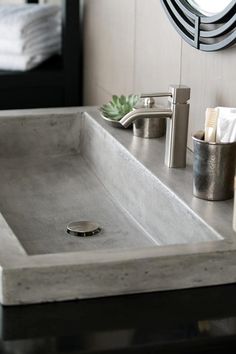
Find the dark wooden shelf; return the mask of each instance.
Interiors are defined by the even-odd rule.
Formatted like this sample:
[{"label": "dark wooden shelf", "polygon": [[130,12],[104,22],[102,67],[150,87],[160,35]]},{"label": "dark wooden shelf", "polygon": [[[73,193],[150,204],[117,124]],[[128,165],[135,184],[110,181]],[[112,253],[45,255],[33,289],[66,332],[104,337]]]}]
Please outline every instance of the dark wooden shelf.
[{"label": "dark wooden shelf", "polygon": [[18,88],[20,87],[24,89],[28,85],[32,87],[41,87],[47,85],[52,86],[63,85],[63,79],[64,75],[62,61],[62,57],[58,56],[54,56],[38,67],[30,71],[25,72],[17,71],[0,71],[0,90],[6,90],[10,88]]},{"label": "dark wooden shelf", "polygon": [[[1,354],[9,354],[9,344],[12,343],[17,350],[21,342],[25,345],[25,352],[30,347],[30,353],[39,353],[39,342],[41,353],[68,354],[76,353],[91,354],[117,354],[121,353],[148,354],[171,354],[204,354],[211,353],[236,354],[236,331],[235,326],[236,306],[236,284],[229,285],[171,291],[164,291],[155,293],[120,296],[36,305],[0,307],[0,323],[1,327],[0,336],[0,348]],[[7,344],[5,350],[1,346],[6,340]],[[96,349],[96,343],[100,347]]]}]

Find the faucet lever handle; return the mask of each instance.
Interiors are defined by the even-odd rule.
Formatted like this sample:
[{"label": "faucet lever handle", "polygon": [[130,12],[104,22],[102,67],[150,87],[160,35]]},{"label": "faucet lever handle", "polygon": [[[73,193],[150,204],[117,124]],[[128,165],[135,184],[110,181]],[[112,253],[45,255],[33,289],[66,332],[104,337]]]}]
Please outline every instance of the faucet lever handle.
[{"label": "faucet lever handle", "polygon": [[169,90],[169,92],[159,92],[153,93],[141,94],[140,98],[154,98],[169,97],[169,100],[174,104],[182,104],[187,103],[190,98],[190,89],[188,86],[182,85],[178,85],[174,84],[176,85],[170,85]]},{"label": "faucet lever handle", "polygon": [[170,92],[156,92],[158,93],[153,93],[141,94],[141,96],[139,97],[144,98],[151,98],[166,97],[172,97],[172,93]]}]

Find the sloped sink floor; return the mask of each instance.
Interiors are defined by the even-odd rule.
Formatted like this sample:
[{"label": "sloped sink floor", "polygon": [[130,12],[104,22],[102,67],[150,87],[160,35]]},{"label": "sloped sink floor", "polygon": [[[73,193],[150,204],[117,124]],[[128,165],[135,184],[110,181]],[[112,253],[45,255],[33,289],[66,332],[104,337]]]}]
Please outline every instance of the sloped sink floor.
[{"label": "sloped sink floor", "polygon": [[[111,196],[80,155],[66,155],[48,158],[32,159],[0,159],[1,170],[0,185],[5,187],[0,189],[0,209],[4,217],[29,255],[96,250],[100,250],[118,248],[122,249],[152,246],[154,242],[144,232],[132,218],[113,201]],[[77,237],[66,234],[67,223],[80,220],[90,220],[97,221],[103,229],[101,233],[92,237]]]}]

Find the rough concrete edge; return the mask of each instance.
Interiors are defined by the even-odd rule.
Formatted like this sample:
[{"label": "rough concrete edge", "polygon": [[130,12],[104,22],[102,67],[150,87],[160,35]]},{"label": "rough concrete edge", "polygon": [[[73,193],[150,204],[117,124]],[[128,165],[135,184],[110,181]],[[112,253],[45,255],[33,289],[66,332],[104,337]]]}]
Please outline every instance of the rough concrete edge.
[{"label": "rough concrete edge", "polygon": [[64,107],[62,108],[46,108],[32,109],[12,110],[1,110],[0,113],[0,118],[6,117],[9,118],[13,117],[14,118],[34,116],[36,116],[34,117],[48,115],[68,114],[72,114],[81,113],[85,109],[81,107]]},{"label": "rough concrete edge", "polygon": [[[56,302],[70,300],[111,296],[139,293],[174,290],[234,283],[236,280],[235,276],[236,267],[233,254],[222,254],[218,253],[214,255],[213,259],[209,259],[207,254],[199,256],[195,254],[193,259],[191,255],[186,255],[179,263],[177,259],[165,257],[160,265],[155,259],[142,260],[137,263],[136,259],[125,262],[113,262],[113,267],[107,272],[107,264],[95,264],[87,269],[85,269],[79,265],[75,265],[72,269],[68,267],[69,272],[65,269],[63,269],[68,278],[63,278],[63,274],[58,271],[58,267],[51,267],[51,275],[46,269],[44,274],[41,269],[38,269],[38,274],[32,273],[31,268],[22,270],[5,270],[2,275],[2,286],[1,303],[5,306],[22,305],[46,302]],[[99,270],[104,274],[104,279],[100,279],[91,290],[88,280]],[[56,271],[57,281],[52,288],[51,278]],[[80,281],[82,276],[81,290],[77,285],[75,278],[76,274]],[[122,275],[125,271],[127,274],[127,284],[123,283]],[[32,287],[37,290],[33,294],[29,291]],[[17,282],[25,289],[17,289]],[[115,288],[113,287],[114,283],[114,279],[118,280]],[[152,273],[150,279],[147,280],[149,272]],[[186,266],[191,260],[190,269]],[[63,286],[64,292],[61,293],[61,286]],[[224,275],[227,268],[227,276]],[[111,278],[109,272],[113,272]],[[70,288],[70,294],[66,291]],[[40,290],[40,286],[45,287]],[[38,280],[41,276],[41,282]],[[104,289],[103,283],[106,284]],[[106,269],[104,273],[104,266]]]}]

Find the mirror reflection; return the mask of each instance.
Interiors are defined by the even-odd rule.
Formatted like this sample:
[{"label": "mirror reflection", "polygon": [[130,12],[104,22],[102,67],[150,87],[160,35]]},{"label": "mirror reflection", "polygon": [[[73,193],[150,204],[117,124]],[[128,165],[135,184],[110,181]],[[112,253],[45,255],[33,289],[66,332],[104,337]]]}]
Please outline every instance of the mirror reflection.
[{"label": "mirror reflection", "polygon": [[188,3],[197,10],[204,15],[208,16],[212,16],[217,14],[223,11],[232,1],[233,0],[188,0]]}]

